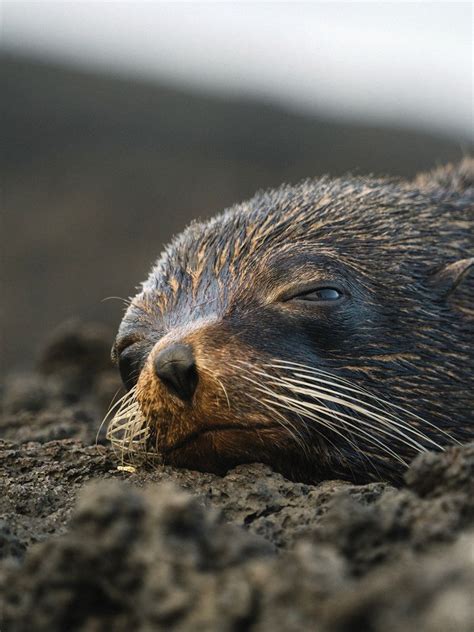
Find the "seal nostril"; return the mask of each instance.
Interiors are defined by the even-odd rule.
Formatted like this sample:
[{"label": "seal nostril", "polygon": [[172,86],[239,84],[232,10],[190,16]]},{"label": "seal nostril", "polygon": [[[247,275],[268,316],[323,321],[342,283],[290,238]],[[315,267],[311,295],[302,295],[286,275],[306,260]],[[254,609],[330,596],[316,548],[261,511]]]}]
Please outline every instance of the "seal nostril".
[{"label": "seal nostril", "polygon": [[174,344],[160,352],[154,360],[154,367],[156,375],[169,390],[185,402],[191,400],[197,386],[198,380],[198,375],[194,355],[192,349],[189,345],[181,344]]}]

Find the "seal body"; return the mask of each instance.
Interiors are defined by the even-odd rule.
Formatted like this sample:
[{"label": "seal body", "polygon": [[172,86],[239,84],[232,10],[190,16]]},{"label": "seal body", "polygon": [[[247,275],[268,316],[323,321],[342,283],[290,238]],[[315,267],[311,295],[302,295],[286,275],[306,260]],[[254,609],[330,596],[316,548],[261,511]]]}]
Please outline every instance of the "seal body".
[{"label": "seal body", "polygon": [[422,450],[443,448],[474,438],[472,421],[473,333],[473,285],[470,273],[473,263],[474,161],[468,160],[418,177],[414,182],[358,177],[322,178],[262,193],[205,223],[193,223],[165,249],[124,316],[113,351],[129,392],[108,431],[123,451],[154,456],[169,464],[219,473],[242,462],[262,461],[294,479],[313,481],[330,476],[359,481],[378,479],[398,480],[410,459]]}]

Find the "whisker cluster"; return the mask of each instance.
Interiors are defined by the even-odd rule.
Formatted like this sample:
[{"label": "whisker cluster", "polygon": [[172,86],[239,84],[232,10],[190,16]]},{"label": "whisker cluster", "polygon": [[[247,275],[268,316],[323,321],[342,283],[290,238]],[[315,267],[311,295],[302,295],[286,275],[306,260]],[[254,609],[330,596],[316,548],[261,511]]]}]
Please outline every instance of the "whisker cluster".
[{"label": "whisker cluster", "polygon": [[142,463],[147,460],[150,431],[150,429],[137,401],[136,392],[137,387],[135,386],[115,403],[108,411],[102,423],[108,422],[106,437],[111,443],[114,450],[120,457],[122,464],[130,464]]},{"label": "whisker cluster", "polygon": [[[327,435],[344,440],[343,444],[350,448],[375,467],[370,456],[372,452],[383,454],[404,466],[408,465],[401,448],[408,448],[411,456],[429,449],[444,450],[443,446],[435,441],[422,427],[434,427],[431,423],[411,412],[378,397],[348,380],[311,366],[289,361],[277,360],[258,366],[239,360],[238,364],[245,372],[244,379],[252,383],[259,396],[256,400],[277,415],[279,421],[299,445],[308,443],[309,435],[319,434],[323,439],[341,451]],[[296,425],[290,420],[295,414],[301,423]],[[439,431],[447,435],[452,443],[457,443],[447,432]]]}]

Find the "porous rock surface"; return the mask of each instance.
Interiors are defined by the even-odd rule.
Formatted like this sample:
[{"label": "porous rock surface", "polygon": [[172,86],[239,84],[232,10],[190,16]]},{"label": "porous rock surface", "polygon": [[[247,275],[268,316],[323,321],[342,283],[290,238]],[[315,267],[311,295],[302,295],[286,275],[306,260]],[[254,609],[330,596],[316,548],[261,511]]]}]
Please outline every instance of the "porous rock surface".
[{"label": "porous rock surface", "polygon": [[0,629],[16,631],[111,630],[248,631],[399,632],[472,632],[474,625],[474,444],[450,449],[441,454],[427,453],[414,460],[405,476],[405,485],[398,490],[383,482],[359,486],[340,481],[326,481],[313,485],[291,482],[260,464],[238,467],[222,477],[166,467],[132,473],[120,469],[99,428],[105,406],[119,386],[116,374],[108,365],[109,334],[94,326],[69,323],[54,334],[44,350],[36,373],[8,378],[3,386],[0,437]]}]

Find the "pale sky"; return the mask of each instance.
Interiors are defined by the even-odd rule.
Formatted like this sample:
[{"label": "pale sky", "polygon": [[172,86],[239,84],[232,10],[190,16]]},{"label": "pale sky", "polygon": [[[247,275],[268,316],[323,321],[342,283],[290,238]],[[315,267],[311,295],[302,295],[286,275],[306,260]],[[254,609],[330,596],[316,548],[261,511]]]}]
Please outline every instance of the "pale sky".
[{"label": "pale sky", "polygon": [[141,2],[28,2],[3,0],[1,41],[4,48],[128,75],[137,75],[218,93],[263,97],[300,110],[347,118],[436,130],[461,140],[473,136],[473,13],[471,3],[440,2],[408,3],[316,2],[312,3],[242,2],[185,3]]}]

